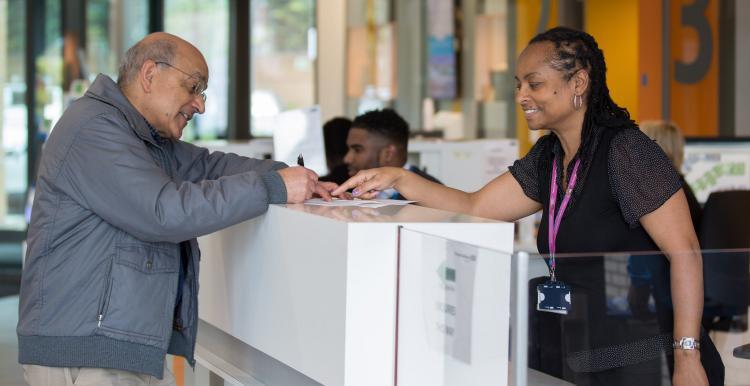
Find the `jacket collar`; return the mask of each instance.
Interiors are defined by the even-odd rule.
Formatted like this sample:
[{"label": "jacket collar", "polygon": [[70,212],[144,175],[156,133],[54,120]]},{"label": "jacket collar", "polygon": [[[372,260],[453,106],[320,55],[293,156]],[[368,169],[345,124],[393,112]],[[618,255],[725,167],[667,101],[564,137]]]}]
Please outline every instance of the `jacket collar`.
[{"label": "jacket collar", "polygon": [[86,92],[85,96],[95,99],[110,105],[116,108],[123,114],[132,130],[142,139],[150,142],[155,145],[159,145],[152,136],[147,121],[130,102],[113,80],[104,74],[99,74]]}]

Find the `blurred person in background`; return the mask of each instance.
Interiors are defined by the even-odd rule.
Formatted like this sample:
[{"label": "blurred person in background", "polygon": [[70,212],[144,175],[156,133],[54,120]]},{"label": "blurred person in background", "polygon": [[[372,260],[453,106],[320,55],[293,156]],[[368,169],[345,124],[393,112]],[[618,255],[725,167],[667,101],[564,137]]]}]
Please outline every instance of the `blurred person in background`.
[{"label": "blurred person in background", "polygon": [[344,161],[346,155],[348,150],[346,142],[348,133],[352,125],[352,121],[345,117],[335,117],[328,121],[323,126],[324,142],[328,174],[319,178],[320,181],[324,181],[333,182],[340,185],[349,178],[348,169]]}]

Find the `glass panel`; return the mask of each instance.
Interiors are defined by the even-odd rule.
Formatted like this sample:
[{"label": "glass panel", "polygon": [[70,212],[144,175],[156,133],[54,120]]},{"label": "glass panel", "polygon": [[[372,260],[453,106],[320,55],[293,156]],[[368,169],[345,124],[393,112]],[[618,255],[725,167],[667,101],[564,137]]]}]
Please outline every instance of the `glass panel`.
[{"label": "glass panel", "polygon": [[197,115],[189,123],[184,130],[183,139],[189,140],[197,138],[207,140],[226,137],[228,114],[228,69],[229,47],[229,6],[227,0],[165,0],[165,31],[179,36],[195,45],[205,56],[209,69],[209,85],[207,91],[206,110],[204,114]]},{"label": "glass panel", "polygon": [[[86,59],[82,77],[92,83],[98,73],[108,74],[112,79],[117,79],[119,63],[125,51],[147,34],[149,16],[147,0],[86,0]],[[72,87],[72,92],[76,93],[76,87]]]},{"label": "glass panel", "polygon": [[27,108],[25,102],[25,37],[26,33],[25,20],[25,1],[0,0],[0,107],[0,137],[2,144],[0,151],[0,229],[25,229],[25,222],[23,217],[25,200],[24,199],[27,187]]},{"label": "glass panel", "polygon": [[251,2],[251,37],[252,73],[251,112],[252,136],[269,136],[273,134],[273,116],[282,111],[307,107],[315,104],[315,67],[317,52],[317,41],[315,25],[316,11],[314,0],[260,0]]},{"label": "glass panel", "polygon": [[505,385],[508,380],[510,301],[511,254],[505,253],[409,229],[402,228],[399,233],[399,248],[397,352],[397,383],[407,385]]},{"label": "glass panel", "polygon": [[[668,258],[661,252],[628,252],[604,254],[585,253],[558,255],[556,259],[557,282],[550,286],[547,255],[531,255],[528,261],[526,281],[530,301],[522,312],[528,314],[528,353],[528,368],[574,384],[592,385],[670,385],[675,365],[675,351],[672,347],[673,341],[682,337],[696,337],[700,343],[700,359],[711,384],[748,384],[750,380],[750,359],[750,349],[741,347],[750,343],[747,318],[750,301],[750,249],[726,249],[673,253]],[[685,332],[690,315],[685,295],[692,285],[700,292],[700,271],[692,275],[686,262],[702,258],[704,294],[696,300],[703,303],[703,315],[695,315],[695,326],[700,332]],[[675,271],[687,276],[681,287],[689,289],[675,294],[671,275],[672,267],[676,263],[682,268]],[[568,289],[559,289],[564,284]]]}]

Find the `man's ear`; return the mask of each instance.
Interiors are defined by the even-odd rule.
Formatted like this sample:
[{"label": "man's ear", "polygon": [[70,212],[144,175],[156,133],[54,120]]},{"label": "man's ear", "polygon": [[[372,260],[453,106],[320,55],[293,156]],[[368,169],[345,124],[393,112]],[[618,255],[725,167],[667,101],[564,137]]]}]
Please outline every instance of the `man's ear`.
[{"label": "man's ear", "polygon": [[380,165],[391,165],[395,162],[397,154],[397,149],[395,145],[391,143],[383,147],[380,152]]},{"label": "man's ear", "polygon": [[146,60],[141,67],[138,78],[139,78],[139,83],[144,93],[151,93],[153,85],[153,79],[157,70],[157,64],[152,60]]}]

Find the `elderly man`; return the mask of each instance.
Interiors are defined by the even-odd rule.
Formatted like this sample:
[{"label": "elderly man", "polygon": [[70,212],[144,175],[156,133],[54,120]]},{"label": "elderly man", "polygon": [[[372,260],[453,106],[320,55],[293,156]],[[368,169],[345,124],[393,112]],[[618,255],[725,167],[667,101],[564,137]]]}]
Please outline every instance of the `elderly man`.
[{"label": "elderly man", "polygon": [[174,384],[173,376],[164,366],[166,353],[184,356],[192,366],[197,328],[197,299],[200,252],[195,238],[262,214],[271,203],[299,203],[316,193],[328,199],[331,186],[319,184],[315,173],[304,168],[209,151],[178,140],[190,118],[204,112],[208,69],[202,54],[188,42],[163,32],[149,35],[126,52],[117,83],[100,74],[83,97],[70,105],[48,139],[41,162],[28,237],[28,252],[22,279],[18,328],[19,360],[31,385],[135,385]]}]

